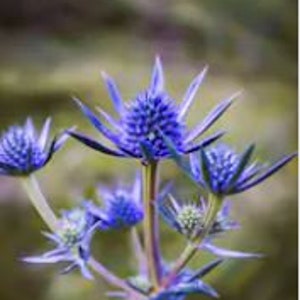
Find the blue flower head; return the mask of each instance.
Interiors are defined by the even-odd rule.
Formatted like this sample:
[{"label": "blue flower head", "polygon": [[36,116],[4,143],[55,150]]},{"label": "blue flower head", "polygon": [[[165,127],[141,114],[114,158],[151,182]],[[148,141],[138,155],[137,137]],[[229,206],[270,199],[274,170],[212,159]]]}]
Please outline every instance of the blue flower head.
[{"label": "blue flower head", "polygon": [[44,263],[48,264],[62,262],[66,262],[70,264],[63,270],[63,273],[67,273],[78,267],[85,278],[92,279],[93,277],[87,267],[87,263],[90,257],[90,243],[94,230],[98,224],[94,222],[89,213],[88,213],[82,208],[77,208],[72,210],[63,212],[58,227],[57,232],[53,233],[44,233],[44,235],[56,245],[55,249],[47,252],[40,256],[23,258],[24,261],[30,263]]},{"label": "blue flower head", "polygon": [[[150,85],[146,90],[141,92],[128,104],[124,104],[116,85],[112,78],[103,73],[103,76],[111,98],[118,115],[117,120],[98,108],[99,116],[93,112],[79,100],[75,99],[80,108],[84,114],[98,131],[99,131],[117,147],[112,149],[85,135],[72,131],[68,132],[72,136],[86,145],[96,150],[112,155],[122,157],[131,157],[136,158],[145,162],[162,159],[170,157],[170,153],[168,147],[165,142],[166,137],[172,141],[179,153],[183,154],[192,152],[211,143],[223,135],[223,133],[217,133],[195,144],[194,140],[204,133],[229,107],[237,96],[237,94],[223,101],[212,110],[204,120],[191,131],[187,129],[185,119],[189,108],[192,104],[198,88],[204,79],[207,69],[206,67],[192,82],[184,95],[182,103],[178,106],[169,94],[165,91],[163,69],[160,59],[157,56],[153,71]],[[102,119],[109,123],[110,127],[106,126]]]},{"label": "blue flower head", "polygon": [[[206,214],[208,210],[207,204],[201,197],[199,203],[191,202],[186,203],[177,200],[171,196],[168,198],[164,198],[158,203],[159,213],[167,224],[173,229],[185,236],[190,240],[194,241],[196,237],[200,235],[204,228]],[[211,228],[202,243],[198,247],[199,249],[207,251],[218,257],[224,258],[247,259],[261,257],[261,254],[255,253],[249,253],[225,249],[219,247],[212,244],[212,240],[229,231],[239,229],[240,225],[230,217],[230,210],[231,206],[228,200],[223,203],[223,204],[214,221]]]},{"label": "blue flower head", "polygon": [[67,136],[65,133],[58,138],[55,138],[49,143],[49,135],[51,120],[49,117],[45,122],[43,128],[40,134],[37,133],[31,119],[29,117],[23,126],[12,126],[0,137],[0,175],[21,176],[25,176],[41,168],[47,164],[55,152],[60,149],[66,140]]},{"label": "blue flower head", "polygon": [[[185,236],[189,239],[192,240],[200,234],[204,228],[205,219],[207,212],[208,208],[206,203],[202,197],[199,202],[190,201],[188,202],[179,201],[169,194],[169,197],[161,200],[158,204],[159,212],[162,217],[167,224],[172,228]],[[230,218],[230,212],[229,203],[230,202],[226,201],[218,213],[210,231],[208,236],[213,236],[222,233],[226,231],[235,229],[238,227],[238,223],[234,221]]]},{"label": "blue flower head", "polygon": [[142,203],[141,186],[141,181],[139,176],[137,176],[133,185],[132,189],[121,188],[117,188],[112,191],[110,191],[104,188],[101,189],[101,197],[103,201],[103,205],[101,207],[91,202],[86,202],[85,206],[91,215],[95,220],[99,222],[99,226],[101,230],[114,229],[119,229],[119,228],[135,226],[143,220],[144,215]]},{"label": "blue flower head", "polygon": [[226,145],[220,144],[215,146],[200,150],[198,153],[192,153],[190,162],[192,177],[202,187],[217,195],[223,196],[242,192],[255,186],[271,176],[292,160],[297,155],[294,153],[286,156],[281,159],[269,167],[255,163],[249,163],[254,149],[253,145],[249,146],[242,154],[238,154]]}]

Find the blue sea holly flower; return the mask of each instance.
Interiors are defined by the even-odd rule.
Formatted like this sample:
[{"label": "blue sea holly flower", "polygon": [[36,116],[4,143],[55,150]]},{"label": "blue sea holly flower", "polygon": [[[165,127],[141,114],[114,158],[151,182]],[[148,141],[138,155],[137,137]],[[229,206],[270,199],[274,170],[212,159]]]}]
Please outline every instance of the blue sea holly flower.
[{"label": "blue sea holly flower", "polygon": [[103,186],[100,191],[100,194],[103,204],[102,206],[98,206],[92,202],[86,202],[85,204],[86,208],[91,215],[95,220],[99,222],[99,226],[102,230],[123,228],[134,226],[141,222],[143,219],[144,215],[142,203],[141,182],[140,177],[136,175],[136,178],[132,188],[131,189],[125,188],[117,188],[111,191],[106,189]]},{"label": "blue sea holly flower", "polygon": [[49,138],[49,134],[51,122],[50,117],[46,120],[40,134],[38,134],[30,117],[28,118],[23,126],[12,126],[0,137],[0,175],[21,176],[27,175],[45,166],[49,161],[54,153],[59,150],[66,140],[69,135],[63,134],[60,137],[54,138],[50,143]]},{"label": "blue sea holly flower", "polygon": [[[171,196],[169,198],[165,198],[159,201],[159,213],[167,224],[173,229],[187,237],[189,240],[193,240],[199,236],[204,228],[205,220],[208,209],[207,204],[202,197],[199,202],[200,203],[179,201]],[[239,229],[240,225],[230,217],[230,201],[225,200],[212,225],[212,226],[204,240],[198,246],[199,250],[204,250],[218,257],[224,258],[245,259],[259,258],[263,256],[258,253],[250,253],[232,250],[224,249],[213,244],[213,240],[228,231]]]},{"label": "blue sea holly flower", "polygon": [[[86,145],[94,149],[110,155],[122,157],[131,157],[139,159],[145,162],[162,159],[170,157],[170,153],[168,147],[165,142],[165,137],[171,140],[175,146],[177,151],[182,154],[190,153],[211,143],[222,136],[223,132],[216,133],[196,143],[193,142],[201,135],[206,132],[215,121],[229,108],[233,101],[238,95],[238,93],[224,100],[211,111],[203,121],[190,131],[187,128],[185,119],[188,111],[193,102],[195,95],[205,76],[207,69],[206,67],[192,82],[188,88],[184,96],[181,104],[177,105],[170,95],[165,91],[163,69],[159,57],[157,57],[154,66],[150,86],[145,90],[136,95],[134,99],[127,104],[124,103],[114,80],[104,73],[102,74],[115,109],[118,115],[117,120],[99,108],[98,109],[99,114],[96,114],[80,101],[75,99],[81,110],[97,130],[101,132],[104,136],[117,147],[113,149],[87,136],[70,130],[69,134]],[[105,121],[111,126],[106,126]]]},{"label": "blue sea holly flower", "polygon": [[[200,234],[204,228],[205,220],[207,213],[208,209],[207,204],[202,197],[199,202],[191,201],[186,202],[177,200],[170,194],[169,197],[165,198],[158,202],[158,206],[159,212],[162,217],[167,224],[172,228],[185,236],[189,239],[192,240]],[[239,227],[238,223],[232,220],[229,215],[230,210],[228,200],[223,205],[221,209],[218,213],[209,232],[209,236],[214,236],[229,230],[233,230]]]},{"label": "blue sea holly flower", "polygon": [[255,162],[251,163],[250,162],[254,149],[254,145],[249,146],[242,154],[238,154],[226,145],[220,144],[215,146],[204,149],[200,149],[200,151],[191,155],[190,164],[191,168],[190,169],[193,179],[203,188],[217,195],[222,196],[239,193],[249,189],[255,186],[271,176],[292,160],[296,155],[295,153],[285,156],[271,166],[262,165]]},{"label": "blue sea holly flower", "polygon": [[56,245],[56,248],[41,255],[42,256],[29,257],[22,259],[26,262],[31,263],[43,263],[47,264],[63,262],[70,263],[61,273],[67,273],[75,268],[79,268],[83,276],[87,279],[92,279],[93,277],[87,266],[87,263],[90,257],[90,242],[95,229],[98,225],[84,209],[80,208],[77,208],[72,210],[63,212],[62,217],[59,221],[58,231],[54,233],[43,233],[47,238]]}]

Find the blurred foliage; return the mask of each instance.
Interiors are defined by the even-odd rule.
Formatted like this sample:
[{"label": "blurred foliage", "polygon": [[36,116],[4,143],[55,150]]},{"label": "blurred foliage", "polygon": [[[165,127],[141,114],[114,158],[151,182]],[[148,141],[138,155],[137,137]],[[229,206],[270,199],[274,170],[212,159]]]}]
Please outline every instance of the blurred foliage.
[{"label": "blurred foliage", "polygon": [[[258,143],[258,158],[262,160],[275,159],[297,147],[296,129],[297,113],[297,2],[290,0],[236,0],[218,1],[214,0],[158,1],[134,0],[125,1],[77,0],[2,0],[0,6],[0,78],[1,130],[13,122],[22,122],[28,114],[40,121],[50,114],[54,116],[56,131],[75,124],[87,132],[94,133],[70,99],[72,95],[78,95],[90,103],[95,103],[111,111],[112,107],[98,72],[104,69],[116,78],[126,99],[132,98],[136,92],[147,85],[154,55],[158,53],[162,56],[165,67],[168,88],[178,103],[190,79],[208,62],[210,71],[189,117],[189,124],[194,124],[222,98],[239,89],[246,90],[243,98],[214,128],[225,127],[230,133],[224,138],[241,148],[252,140]],[[297,217],[296,164],[295,162],[262,186],[234,199],[234,214],[244,228],[219,242],[230,248],[267,253],[261,261],[229,261],[206,279],[219,290],[224,300],[275,300],[280,299],[293,300],[297,298]],[[0,209],[0,299],[7,300],[24,299],[54,299],[58,300],[105,299],[102,293],[108,287],[100,280],[95,284],[82,280],[76,272],[69,276],[59,276],[58,267],[30,266],[20,263],[21,256],[40,252],[48,246],[39,233],[44,226],[31,207],[14,179],[0,178]],[[79,202],[81,193],[99,182],[112,183],[117,174],[126,179],[134,174],[135,163],[103,156],[70,141],[47,168],[38,174],[45,191],[57,209],[71,206]],[[125,231],[112,234],[98,233],[93,247],[99,258],[109,267],[124,276],[134,273],[134,261],[130,254],[129,234]],[[170,162],[165,162],[161,170],[163,182],[174,177],[180,193],[186,198],[195,192],[191,185]],[[174,259],[183,248],[183,240],[162,224],[163,251],[168,260]],[[210,258],[206,255],[193,260],[195,267]]]}]

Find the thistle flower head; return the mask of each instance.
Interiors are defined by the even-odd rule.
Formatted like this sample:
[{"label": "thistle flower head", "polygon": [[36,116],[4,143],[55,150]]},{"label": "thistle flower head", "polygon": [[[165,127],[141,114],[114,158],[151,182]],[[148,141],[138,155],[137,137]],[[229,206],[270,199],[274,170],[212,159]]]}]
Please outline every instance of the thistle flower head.
[{"label": "thistle flower head", "polygon": [[166,156],[168,152],[167,148],[163,140],[161,132],[169,138],[173,140],[178,150],[183,152],[183,141],[185,130],[185,124],[179,120],[178,111],[173,100],[169,95],[164,92],[146,91],[137,95],[137,96],[124,111],[123,120],[124,133],[122,136],[122,142],[126,148],[130,150],[136,157],[142,157],[145,150],[144,148],[149,149],[154,159]]},{"label": "thistle flower head", "polygon": [[195,232],[199,231],[202,228],[204,220],[204,216],[202,211],[194,204],[187,204],[182,206],[178,213],[177,217],[177,221],[179,225],[182,230],[183,234],[189,237],[193,236]]},{"label": "thistle flower head", "polygon": [[163,219],[169,226],[185,236],[189,239],[193,239],[200,233],[203,228],[205,217],[205,212],[201,203],[179,201],[169,194],[169,197],[161,199],[158,204],[159,212]]},{"label": "thistle flower head", "polygon": [[69,211],[65,211],[62,213],[63,217],[60,221],[59,227],[57,233],[57,234],[65,245],[72,247],[75,245],[82,239],[89,224],[88,223],[89,219],[87,218],[86,213],[83,209],[79,208]]},{"label": "thistle flower head", "polygon": [[49,142],[49,133],[51,120],[47,119],[40,134],[37,133],[31,119],[29,117],[23,126],[12,126],[0,137],[0,175],[21,176],[27,175],[41,168],[47,164],[55,152],[62,146],[68,136],[62,134],[60,138],[56,138]]},{"label": "thistle flower head", "polygon": [[31,263],[48,263],[68,262],[69,264],[63,271],[63,273],[67,273],[78,267],[85,278],[92,279],[93,277],[87,267],[87,262],[90,257],[90,241],[95,228],[98,226],[87,212],[82,208],[74,208],[76,209],[62,212],[62,216],[56,233],[44,233],[44,235],[56,245],[55,249],[45,253],[40,256],[23,258],[23,261]]},{"label": "thistle flower head", "polygon": [[[184,96],[181,104],[177,105],[170,95],[166,91],[164,85],[164,77],[162,65],[160,60],[157,56],[155,63],[150,84],[146,90],[139,93],[128,104],[124,104],[118,89],[113,79],[104,73],[102,74],[119,118],[115,119],[100,109],[98,109],[100,115],[97,115],[76,98],[77,103],[84,114],[98,131],[99,131],[117,147],[112,149],[82,134],[72,131],[68,132],[72,136],[86,145],[94,149],[105,153],[111,155],[122,157],[131,157],[136,158],[145,162],[167,158],[171,156],[169,149],[165,141],[167,139],[171,140],[178,152],[182,154],[189,153],[208,145],[223,135],[223,133],[217,133],[199,142],[193,143],[197,138],[209,129],[212,124],[230,107],[233,101],[239,95],[236,94],[229,98],[224,100],[211,111],[204,120],[191,131],[187,129],[185,118],[189,108],[193,102],[195,95],[205,76],[207,69],[206,67],[192,82],[188,88]],[[111,126],[106,126],[103,120],[107,121]]]},{"label": "thistle flower head", "polygon": [[[169,226],[174,229],[188,238],[192,240],[199,235],[204,228],[205,220],[208,209],[207,204],[202,197],[199,202],[188,202],[180,201],[176,199],[170,195],[169,198],[165,198],[160,201],[158,205],[159,209],[159,213]],[[223,205],[221,209],[218,213],[210,231],[208,234],[211,237],[217,234],[230,230],[236,229],[238,225],[235,221],[231,220],[229,215],[230,211],[229,203],[227,200]]]},{"label": "thistle flower head", "polygon": [[132,189],[118,188],[112,191],[107,190],[103,188],[100,190],[103,201],[103,206],[101,207],[91,202],[86,202],[86,207],[89,212],[93,218],[99,222],[100,229],[104,230],[111,229],[118,229],[124,227],[129,227],[134,226],[141,222],[144,216],[142,204],[141,186],[141,182],[139,176],[137,176],[133,185]]},{"label": "thistle flower head", "polygon": [[192,177],[202,187],[217,195],[224,196],[241,192],[251,188],[268,178],[284,166],[294,158],[297,154],[291,154],[284,157],[269,167],[255,163],[249,163],[254,150],[254,145],[249,146],[242,154],[238,154],[226,145],[221,144],[216,146],[205,149],[201,149],[198,153],[192,153],[190,162]]},{"label": "thistle flower head", "polygon": [[[190,240],[195,241],[196,239],[201,233],[204,228],[206,215],[209,207],[202,197],[198,203],[186,203],[177,200],[171,196],[168,198],[163,198],[159,203],[159,213],[167,224],[173,229],[187,237]],[[229,201],[226,199],[218,213],[209,231],[203,241],[199,244],[198,248],[221,258],[248,259],[255,258],[259,258],[263,255],[256,253],[249,253],[232,250],[224,249],[213,244],[212,241],[213,240],[222,234],[229,231],[239,229],[240,225],[230,217],[231,206]]]}]

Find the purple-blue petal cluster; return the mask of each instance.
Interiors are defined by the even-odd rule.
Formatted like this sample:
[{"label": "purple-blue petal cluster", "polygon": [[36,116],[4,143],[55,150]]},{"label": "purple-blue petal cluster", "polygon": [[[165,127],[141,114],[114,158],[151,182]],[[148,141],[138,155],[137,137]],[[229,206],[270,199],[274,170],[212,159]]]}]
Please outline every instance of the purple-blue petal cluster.
[{"label": "purple-blue petal cluster", "polygon": [[249,189],[255,186],[268,178],[279,170],[292,160],[297,155],[294,153],[286,156],[281,159],[269,167],[250,162],[254,149],[253,145],[249,146],[242,154],[238,154],[228,146],[223,144],[219,144],[205,149],[201,149],[198,153],[192,153],[190,162],[191,166],[190,170],[193,178],[200,186],[215,194],[222,196],[239,193]]},{"label": "purple-blue petal cluster", "polygon": [[27,175],[45,166],[49,161],[54,153],[62,146],[68,136],[63,134],[60,138],[56,138],[49,142],[49,135],[51,119],[50,118],[46,120],[40,134],[38,134],[33,124],[32,120],[28,118],[23,126],[12,126],[5,132],[3,134],[0,139],[0,175],[20,176]]},{"label": "purple-blue petal cluster", "polygon": [[111,191],[106,189],[102,188],[99,195],[102,199],[102,206],[94,204],[93,202],[86,202],[85,206],[90,215],[94,218],[95,221],[99,223],[99,227],[101,230],[116,229],[130,227],[135,226],[143,220],[144,215],[142,203],[141,186],[141,179],[137,176],[133,185],[132,189],[124,188],[118,188]]},{"label": "purple-blue petal cluster", "polygon": [[123,123],[124,133],[122,136],[122,142],[125,148],[129,149],[136,157],[141,157],[144,155],[142,145],[148,146],[155,158],[165,157],[168,153],[168,150],[159,131],[162,130],[166,136],[173,140],[176,145],[176,148],[181,152],[183,152],[183,143],[185,131],[185,124],[179,120],[177,108],[173,100],[166,93],[162,92],[153,95],[150,91],[146,91],[139,94],[133,102],[125,109],[123,117]]},{"label": "purple-blue petal cluster", "polygon": [[[208,130],[211,126],[231,105],[238,93],[223,101],[218,105],[190,132],[187,128],[185,118],[189,108],[192,104],[197,91],[203,80],[207,71],[207,67],[194,79],[188,88],[183,98],[181,105],[177,105],[170,95],[165,91],[164,84],[164,77],[162,65],[160,60],[157,56],[152,74],[152,78],[149,86],[146,90],[139,93],[128,104],[124,104],[123,100],[114,80],[104,73],[103,76],[118,117],[114,118],[98,108],[99,114],[96,114],[80,101],[77,98],[76,101],[82,111],[96,129],[107,139],[115,145],[115,148],[111,148],[94,139],[74,131],[70,131],[69,134],[84,144],[98,151],[111,155],[121,157],[129,157],[136,158],[145,162],[167,158],[171,156],[169,149],[165,142],[165,138],[170,139],[179,153],[184,154],[193,152],[211,143],[222,136],[223,133],[217,133],[199,142],[194,142],[197,138]],[[110,125],[106,126],[105,122]]]}]

